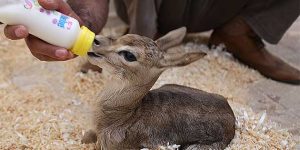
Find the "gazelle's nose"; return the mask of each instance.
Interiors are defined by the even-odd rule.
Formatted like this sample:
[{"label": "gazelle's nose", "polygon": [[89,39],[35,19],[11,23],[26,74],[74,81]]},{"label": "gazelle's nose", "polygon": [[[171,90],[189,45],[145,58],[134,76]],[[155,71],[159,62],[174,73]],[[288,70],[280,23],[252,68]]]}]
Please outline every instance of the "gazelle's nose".
[{"label": "gazelle's nose", "polygon": [[101,42],[99,40],[95,39],[94,40],[94,45],[96,46],[100,46],[101,44]]},{"label": "gazelle's nose", "polygon": [[98,47],[103,47],[111,45],[112,41],[110,38],[104,36],[98,35],[97,35],[94,40],[93,45],[93,46],[97,48]]}]

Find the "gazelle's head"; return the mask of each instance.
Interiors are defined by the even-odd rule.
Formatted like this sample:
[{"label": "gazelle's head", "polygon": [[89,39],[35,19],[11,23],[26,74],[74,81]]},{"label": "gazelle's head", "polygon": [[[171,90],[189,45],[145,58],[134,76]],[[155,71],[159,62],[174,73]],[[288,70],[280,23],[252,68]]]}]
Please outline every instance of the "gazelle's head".
[{"label": "gazelle's head", "polygon": [[137,35],[129,34],[123,36],[117,39],[113,39],[101,36],[97,36],[94,44],[92,52],[88,52],[88,58],[91,63],[98,66],[102,68],[103,74],[118,78],[125,82],[128,82],[135,85],[141,85],[150,83],[154,83],[161,73],[166,69],[171,67],[180,66],[184,66],[193,62],[197,60],[205,55],[202,51],[188,50],[184,50],[176,53],[166,50],[181,43],[186,34],[186,28],[183,27],[176,30],[172,31],[163,37],[155,41],[149,38]]}]

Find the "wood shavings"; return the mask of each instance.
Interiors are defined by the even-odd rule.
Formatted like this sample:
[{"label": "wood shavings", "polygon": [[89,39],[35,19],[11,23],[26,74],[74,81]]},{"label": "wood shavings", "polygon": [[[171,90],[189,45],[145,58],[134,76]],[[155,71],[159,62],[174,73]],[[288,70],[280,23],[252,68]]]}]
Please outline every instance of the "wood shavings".
[{"label": "wood shavings", "polygon": [[[233,108],[240,108],[238,109],[234,109],[235,114],[237,119],[236,126],[236,135],[234,139],[227,149],[227,150],[232,149],[245,149],[243,148],[250,149],[292,149],[297,144],[293,140],[291,134],[284,130],[280,130],[280,127],[275,123],[270,121],[266,121],[266,111],[261,114],[256,114],[249,108],[243,108],[238,104],[231,104]],[[285,144],[287,145],[281,144],[282,140],[287,142],[291,145]],[[259,128],[253,128],[253,126],[259,124]],[[244,117],[247,116],[252,116],[250,117]]]},{"label": "wood shavings", "polygon": [[[181,145],[175,145],[177,144],[170,145],[168,142],[166,146],[159,146],[158,150],[179,150],[180,146]],[[151,150],[147,148],[142,148],[144,149],[140,149],[143,150]]]},{"label": "wood shavings", "polygon": [[259,120],[255,128],[256,128],[260,127],[265,120],[266,118],[266,110],[265,110]]},{"label": "wood shavings", "polygon": [[177,145],[175,144],[171,145],[168,143],[166,147],[162,146],[159,148],[162,150],[179,150],[180,146],[181,145]]}]

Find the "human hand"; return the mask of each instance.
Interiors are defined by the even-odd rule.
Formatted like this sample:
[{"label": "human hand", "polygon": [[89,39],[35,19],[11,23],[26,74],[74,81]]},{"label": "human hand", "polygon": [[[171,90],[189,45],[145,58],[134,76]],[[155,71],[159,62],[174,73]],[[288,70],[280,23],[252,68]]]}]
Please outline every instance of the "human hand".
[{"label": "human hand", "polygon": [[[32,54],[34,56],[40,60],[43,61],[63,61],[71,59],[75,57],[76,57],[73,53],[64,48],[59,47],[49,44],[34,36],[29,34],[29,33],[26,27],[22,25],[17,25],[11,26],[9,25],[5,27],[4,32],[7,38],[14,40],[25,39],[26,43]],[[48,10],[55,10],[60,12],[68,16],[72,17],[76,19],[82,24],[81,20],[71,8],[67,3],[62,0],[38,0],[39,4],[44,8]]]}]

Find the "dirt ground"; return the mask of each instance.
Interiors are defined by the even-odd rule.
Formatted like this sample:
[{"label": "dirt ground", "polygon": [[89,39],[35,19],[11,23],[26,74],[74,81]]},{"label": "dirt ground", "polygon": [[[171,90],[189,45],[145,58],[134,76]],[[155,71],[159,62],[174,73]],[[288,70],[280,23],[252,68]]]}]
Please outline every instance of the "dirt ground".
[{"label": "dirt ground", "polygon": [[[26,47],[23,41],[13,41],[7,40],[1,31],[0,42],[0,117],[0,149],[12,150],[17,149],[93,149],[95,145],[84,145],[79,142],[83,133],[91,127],[91,107],[96,101],[96,96],[102,87],[102,82],[101,75],[95,72],[90,72],[83,74],[79,72],[80,65],[84,60],[84,58],[79,58],[66,62],[41,62],[34,58]],[[296,149],[295,145],[300,142],[292,134],[288,127],[281,125],[280,121],[275,121],[270,118],[268,109],[257,109],[253,107],[252,103],[249,104],[248,99],[255,98],[254,95],[249,94],[251,87],[262,82],[266,79],[257,72],[243,65],[237,61],[229,54],[218,48],[213,50],[209,50],[206,57],[186,67],[170,69],[163,74],[156,83],[155,88],[168,83],[174,83],[194,87],[205,91],[217,93],[227,97],[235,113],[237,120],[237,126],[235,138],[227,149]],[[114,21],[114,14],[111,14],[112,20],[104,30],[102,34],[107,35],[116,35],[122,32],[125,27],[117,25]],[[190,42],[178,47],[182,49],[190,48],[201,49],[206,49],[208,48],[200,44]],[[0,31],[4,30],[1,26]]]}]

